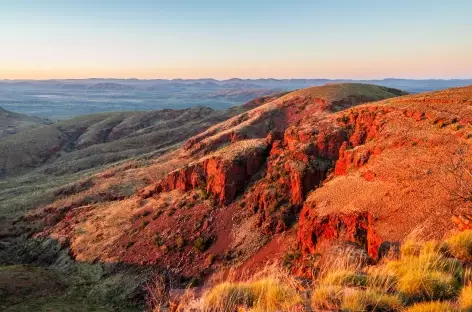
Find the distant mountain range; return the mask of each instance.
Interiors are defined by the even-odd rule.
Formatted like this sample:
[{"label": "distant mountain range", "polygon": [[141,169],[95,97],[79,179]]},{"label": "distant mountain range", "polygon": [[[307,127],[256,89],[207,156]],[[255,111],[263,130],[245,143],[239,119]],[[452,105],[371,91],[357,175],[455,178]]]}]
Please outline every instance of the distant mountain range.
[{"label": "distant mountain range", "polygon": [[148,80],[130,79],[107,79],[97,78],[93,79],[20,80],[0,80],[0,107],[10,111],[55,120],[61,120],[83,115],[104,112],[150,111],[162,109],[183,109],[204,106],[217,110],[224,110],[259,97],[263,97],[281,92],[287,92],[317,86],[342,82],[360,82],[403,90],[409,93],[416,93],[439,90],[456,87],[472,85],[472,79],[454,79],[450,80],[432,79],[425,80],[397,79],[368,80],[364,81],[344,79],[236,79],[218,80],[209,78],[201,79],[152,79]]},{"label": "distant mountain range", "polygon": [[89,79],[64,79],[42,80],[0,80],[0,88],[5,87],[16,88],[14,87],[27,88],[47,88],[95,90],[117,90],[126,91],[142,89],[148,91],[168,89],[166,90],[201,89],[257,89],[264,88],[290,90],[298,89],[313,86],[320,86],[328,83],[351,82],[359,82],[373,84],[395,88],[399,88],[412,93],[455,87],[471,85],[472,79],[412,79],[390,78],[375,80],[337,79],[275,79],[271,78],[255,79],[247,79],[233,78],[225,80],[218,80],[210,78],[196,79],[135,79],[91,78]]}]

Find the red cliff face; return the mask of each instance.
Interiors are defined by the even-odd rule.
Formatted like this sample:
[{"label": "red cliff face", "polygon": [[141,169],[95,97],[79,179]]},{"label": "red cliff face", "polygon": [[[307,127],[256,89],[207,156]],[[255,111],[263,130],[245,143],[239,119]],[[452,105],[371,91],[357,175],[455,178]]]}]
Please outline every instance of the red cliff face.
[{"label": "red cliff face", "polygon": [[[307,193],[316,188],[319,183],[323,181],[329,168],[334,165],[334,175],[346,175],[349,170],[359,168],[366,164],[372,155],[380,153],[378,149],[371,150],[364,145],[368,141],[378,137],[382,129],[381,116],[384,110],[372,111],[367,108],[361,111],[349,111],[342,117],[338,119],[338,127],[318,125],[317,131],[307,131],[303,129],[289,128],[285,134],[285,146],[295,153],[297,160],[301,161],[303,158],[296,154],[304,150],[306,158],[304,165],[314,161],[325,161],[324,171],[303,170],[299,171],[295,170],[290,170],[291,202],[302,205],[305,200]],[[305,204],[300,214],[299,221],[298,241],[305,255],[320,252],[324,246],[338,240],[350,241],[365,247],[370,257],[377,259],[378,255],[378,250],[381,240],[375,232],[373,217],[370,213],[366,212],[320,216],[317,215],[316,203]],[[290,162],[285,166],[290,168]],[[304,172],[303,176],[298,172]]]},{"label": "red cliff face", "polygon": [[[229,159],[222,156],[212,156],[167,175],[159,182],[141,191],[140,195],[145,198],[157,193],[178,189],[185,191],[197,188],[203,188],[221,204],[230,204],[238,194],[244,194],[239,200],[239,206],[248,209],[257,215],[256,227],[263,233],[270,235],[286,231],[290,226],[299,220],[298,240],[304,254],[320,252],[323,245],[335,240],[344,240],[353,242],[365,247],[371,257],[376,258],[381,240],[375,233],[372,216],[367,212],[317,217],[316,207],[308,207],[305,201],[309,193],[317,188],[326,178],[332,169],[335,175],[342,175],[365,165],[372,155],[380,153],[381,149],[369,147],[365,143],[378,137],[383,128],[382,117],[389,109],[364,107],[346,111],[336,119],[331,119],[315,114],[307,115],[284,130],[277,129],[267,132],[264,149],[244,154],[240,157]],[[187,142],[193,151],[200,144],[206,148],[196,150],[207,150],[207,144],[229,144],[229,147],[245,142],[245,137],[232,132],[226,132],[209,140],[200,138]],[[250,188],[246,189],[249,181],[257,172],[257,179]],[[285,120],[290,119],[288,114],[293,107],[287,107]],[[353,103],[333,103],[340,107]],[[316,105],[325,107],[324,103],[318,101]]]},{"label": "red cliff face", "polygon": [[[317,188],[325,179],[330,169],[335,168],[335,175],[346,174],[350,168],[359,168],[367,162],[373,152],[361,145],[377,136],[381,129],[380,123],[376,121],[378,112],[371,112],[366,109],[362,112],[350,112],[336,123],[321,123],[315,118],[312,125],[308,119],[304,126],[291,126],[283,133],[283,141],[277,140],[270,135],[267,140],[273,142],[267,162],[267,171],[265,177],[261,178],[248,193],[245,198],[246,206],[258,214],[258,224],[264,233],[272,234],[285,230],[296,218],[309,192]],[[352,149],[354,144],[359,147]]]},{"label": "red cliff face", "polygon": [[349,241],[358,244],[363,247],[371,258],[378,259],[378,251],[382,241],[379,236],[375,233],[374,226],[374,218],[370,213],[366,212],[357,213],[320,216],[316,215],[316,208],[306,204],[300,214],[300,221],[298,234],[298,238],[302,251],[304,255],[320,252],[322,248],[336,241]]},{"label": "red cliff face", "polygon": [[177,189],[184,191],[188,191],[197,188],[203,188],[210,194],[214,196],[217,201],[222,204],[228,204],[234,199],[238,192],[243,191],[251,176],[255,174],[261,167],[265,160],[267,146],[253,150],[245,154],[234,159],[229,159],[218,156],[214,156],[175,171],[169,174],[158,182],[140,191],[138,195],[143,198],[147,198],[162,192],[168,192]]},{"label": "red cliff face", "polygon": [[267,168],[266,175],[255,183],[254,187],[248,191],[245,198],[246,206],[258,214],[259,226],[264,233],[271,234],[283,231],[295,221],[298,213],[302,206],[307,194],[324,180],[327,172],[331,165],[330,161],[319,158],[310,151],[308,152],[302,149],[296,152],[290,151],[285,144],[277,140],[273,143],[267,163]]},{"label": "red cliff face", "polygon": [[350,169],[352,168],[356,169],[361,167],[367,163],[371,155],[370,150],[361,147],[356,149],[357,150],[352,149],[348,149],[348,143],[344,142],[339,152],[339,158],[336,163],[334,171],[335,175],[343,175],[347,174]]}]

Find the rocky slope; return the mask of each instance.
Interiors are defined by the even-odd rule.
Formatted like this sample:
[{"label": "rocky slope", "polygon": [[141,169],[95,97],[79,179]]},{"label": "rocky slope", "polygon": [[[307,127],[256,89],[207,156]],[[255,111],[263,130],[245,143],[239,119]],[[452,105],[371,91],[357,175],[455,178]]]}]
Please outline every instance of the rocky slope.
[{"label": "rocky slope", "polygon": [[[256,101],[256,107],[216,125],[188,140],[182,148],[154,159],[150,165],[137,167],[129,163],[56,191],[63,198],[34,212],[18,223],[17,228],[27,223],[33,232],[38,226],[45,229],[38,235],[52,237],[71,246],[77,259],[87,261],[92,258],[107,261],[121,261],[132,263],[171,264],[177,258],[186,260],[173,268],[176,272],[191,276],[204,271],[208,255],[198,249],[206,250],[222,259],[226,252],[230,260],[240,260],[248,257],[270,239],[271,235],[287,231],[296,220],[307,193],[322,181],[338,156],[344,137],[343,131],[325,120],[334,113],[361,103],[402,95],[400,91],[371,85],[353,84],[341,84],[302,90],[272,99],[264,105],[264,100]],[[323,127],[307,130],[304,140],[316,135],[316,145],[305,141],[301,147],[294,136],[296,131],[311,122],[319,122]],[[132,196],[118,188],[124,181],[135,185],[150,184]],[[245,235],[254,235],[253,246],[246,246]],[[233,237],[238,228],[246,228],[245,233],[239,234],[239,243]],[[103,222],[98,216],[102,214],[114,217]],[[75,229],[83,227],[87,235],[78,235]],[[88,142],[82,134],[76,142]],[[335,131],[336,135],[325,136],[325,131]],[[83,218],[85,212],[94,218]],[[124,223],[118,229],[115,222]],[[260,229],[253,233],[251,227]]]},{"label": "rocky slope", "polygon": [[[76,261],[151,266],[178,276],[182,285],[191,280],[209,280],[231,269],[254,270],[272,260],[284,260],[296,273],[305,274],[312,260],[328,246],[340,242],[351,242],[365,249],[371,261],[376,261],[398,243],[410,237],[421,240],[441,238],[455,228],[454,220],[466,213],[470,202],[470,164],[472,86],[416,95],[406,95],[398,90],[364,84],[339,84],[300,90],[271,100],[209,128],[188,140],[181,148],[155,158],[145,166],[135,166],[132,162],[111,168],[62,190],[62,198],[38,209],[17,220],[9,228],[9,233],[25,233],[39,241],[52,239],[68,251]],[[139,190],[125,196],[112,196],[111,187],[125,181],[139,181],[142,185]],[[14,238],[4,254],[18,249]]]}]

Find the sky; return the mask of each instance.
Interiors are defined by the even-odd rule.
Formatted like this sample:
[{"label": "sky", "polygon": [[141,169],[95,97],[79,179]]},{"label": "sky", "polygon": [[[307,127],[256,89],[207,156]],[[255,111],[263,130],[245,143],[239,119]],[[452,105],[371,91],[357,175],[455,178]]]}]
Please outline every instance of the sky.
[{"label": "sky", "polygon": [[224,79],[233,77],[248,78],[338,78],[371,79],[391,77],[414,78],[472,78],[472,0],[466,0],[408,0],[385,1],[381,0],[270,0],[165,0],[144,1],[38,0],[0,0],[0,79],[33,79],[111,77],[118,78],[211,78]]}]

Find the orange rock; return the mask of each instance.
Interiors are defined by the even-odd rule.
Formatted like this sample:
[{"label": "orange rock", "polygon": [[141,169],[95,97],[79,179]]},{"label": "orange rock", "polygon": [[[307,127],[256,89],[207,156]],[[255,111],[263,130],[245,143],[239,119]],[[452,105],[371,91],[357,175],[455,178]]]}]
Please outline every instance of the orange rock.
[{"label": "orange rock", "polygon": [[356,243],[364,247],[370,257],[374,259],[378,259],[378,252],[382,239],[375,233],[373,216],[368,212],[353,214],[339,214],[323,216],[316,215],[316,208],[307,203],[300,213],[298,236],[298,240],[304,255],[314,254],[320,251],[320,249],[336,241],[348,241]]}]

